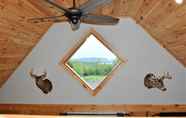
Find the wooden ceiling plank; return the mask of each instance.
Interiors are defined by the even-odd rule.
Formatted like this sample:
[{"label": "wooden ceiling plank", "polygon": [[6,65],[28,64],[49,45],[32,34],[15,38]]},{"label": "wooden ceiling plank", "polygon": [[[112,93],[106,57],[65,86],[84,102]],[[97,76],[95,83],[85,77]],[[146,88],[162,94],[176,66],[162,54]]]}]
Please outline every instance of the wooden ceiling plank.
[{"label": "wooden ceiling plank", "polygon": [[156,6],[156,8],[151,11],[150,15],[149,13],[142,22],[139,23],[147,26],[145,27],[150,27],[147,29],[151,29],[151,32],[153,32],[161,21],[167,18],[167,16],[171,14],[178,6],[173,0],[162,0],[158,6]]},{"label": "wooden ceiling plank", "polygon": [[53,7],[47,3],[43,0],[28,0],[30,4],[40,11],[41,12],[45,14],[47,16],[55,15],[60,14],[62,13],[60,12],[59,11],[59,10]]},{"label": "wooden ceiling plank", "polygon": [[127,6],[127,16],[129,16],[133,18],[135,17],[137,13],[144,1],[142,0],[127,0],[127,4],[126,2]]},{"label": "wooden ceiling plank", "polygon": [[34,25],[26,21],[28,18],[40,16],[44,16],[45,14],[44,12],[40,11],[33,5],[27,1],[25,0],[7,0],[4,4],[2,0],[0,0],[0,5],[3,4],[3,6],[6,2],[6,4],[3,9],[0,9],[1,14],[0,15],[0,34],[2,34],[0,38],[0,44],[3,45],[0,49],[0,70],[3,71],[0,75],[0,85],[1,85],[7,80],[10,75],[18,66],[24,58],[30,51],[33,47],[39,40],[43,34],[45,32],[46,32],[51,25],[51,23],[50,23],[43,25]]},{"label": "wooden ceiling plank", "polygon": [[[41,15],[45,15],[45,12],[39,10],[41,10],[36,7],[36,6],[30,3],[30,1],[28,0],[26,1],[24,0],[21,1],[23,3],[20,4],[20,6],[16,5],[17,7],[19,7],[20,9],[23,9],[24,7],[25,11],[22,12],[27,12],[27,13],[34,12]],[[36,1],[39,2],[39,0],[32,0],[32,1]],[[31,9],[32,11],[30,11]],[[28,12],[29,11],[29,12]],[[49,12],[49,11],[48,12]]]},{"label": "wooden ceiling plank", "polygon": [[0,88],[1,88],[3,84],[7,81],[7,79],[13,72],[13,70],[5,70],[1,71],[0,69],[0,74],[1,72],[0,77]]},{"label": "wooden ceiling plank", "polygon": [[155,9],[157,5],[158,6],[161,2],[163,0],[144,0],[144,1],[136,14],[136,16],[134,16],[134,19],[138,22],[144,21],[142,20],[146,18],[145,17],[149,15],[151,12],[151,11]]},{"label": "wooden ceiling plank", "polygon": [[1,16],[8,17],[14,18],[13,17],[13,16],[16,17],[24,16],[23,17],[26,15],[26,16],[31,15],[42,14],[40,13],[39,13],[33,9],[26,5],[26,1],[25,1],[20,4],[19,2],[15,2],[9,1],[3,10],[2,8],[1,11]]},{"label": "wooden ceiling plank", "polygon": [[[128,12],[127,8],[128,10],[127,6],[128,8],[127,1],[128,0],[113,0],[112,7],[113,13],[110,14],[114,14],[112,15],[119,17],[123,16],[127,16],[127,10]],[[109,8],[110,7],[106,8],[109,9]]]},{"label": "wooden ceiling plank", "polygon": [[17,63],[15,64],[16,63],[12,64],[7,64],[9,63],[2,64],[1,62],[0,66],[0,70],[13,70],[19,65]]},{"label": "wooden ceiling plank", "polygon": [[174,26],[178,23],[182,21],[185,21],[186,19],[186,5],[182,5],[184,6],[179,6],[177,9],[172,12],[172,14],[171,14],[165,19],[160,22],[159,23],[157,27],[157,29],[163,28],[168,29],[169,29]]},{"label": "wooden ceiling plank", "polygon": [[14,64],[16,62],[17,64],[18,60],[19,62],[21,58],[22,60],[22,56],[15,58],[16,57],[9,58],[11,57],[1,57],[0,55],[0,62],[6,64]]}]

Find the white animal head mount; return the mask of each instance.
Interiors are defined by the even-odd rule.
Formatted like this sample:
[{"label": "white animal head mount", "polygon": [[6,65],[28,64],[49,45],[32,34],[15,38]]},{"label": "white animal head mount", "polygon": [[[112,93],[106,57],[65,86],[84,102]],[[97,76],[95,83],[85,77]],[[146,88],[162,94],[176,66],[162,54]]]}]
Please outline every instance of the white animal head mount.
[{"label": "white animal head mount", "polygon": [[43,71],[43,73],[39,75],[33,73],[33,69],[31,69],[30,72],[30,76],[34,79],[35,79],[36,86],[41,89],[42,92],[46,94],[49,94],[47,93],[51,92],[52,88],[53,88],[52,83],[51,81],[47,79],[47,72],[45,71]]}]

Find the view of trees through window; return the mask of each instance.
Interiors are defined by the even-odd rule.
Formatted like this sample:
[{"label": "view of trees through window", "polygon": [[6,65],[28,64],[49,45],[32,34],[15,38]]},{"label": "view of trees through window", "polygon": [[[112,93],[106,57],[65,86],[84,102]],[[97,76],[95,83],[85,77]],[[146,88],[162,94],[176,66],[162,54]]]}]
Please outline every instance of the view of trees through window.
[{"label": "view of trees through window", "polygon": [[78,75],[87,85],[93,89],[94,89],[108,76],[119,62],[120,60],[104,45],[93,35],[90,35],[77,51],[76,51],[68,61],[67,63]]}]

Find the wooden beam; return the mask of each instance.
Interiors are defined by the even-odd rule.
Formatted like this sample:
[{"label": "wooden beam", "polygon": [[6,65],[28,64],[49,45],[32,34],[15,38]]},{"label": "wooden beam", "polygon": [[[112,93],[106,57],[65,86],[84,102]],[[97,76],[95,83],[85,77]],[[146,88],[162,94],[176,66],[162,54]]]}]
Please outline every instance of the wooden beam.
[{"label": "wooden beam", "polygon": [[97,105],[93,104],[85,105],[47,105],[42,104],[38,105],[28,104],[0,104],[0,113],[3,114],[21,114],[48,115],[57,115],[62,114],[68,112],[114,112],[133,113],[134,116],[134,113],[143,113],[143,115],[156,113],[163,112],[186,112],[186,105],[181,104],[163,105],[131,105],[127,104],[117,105]]}]

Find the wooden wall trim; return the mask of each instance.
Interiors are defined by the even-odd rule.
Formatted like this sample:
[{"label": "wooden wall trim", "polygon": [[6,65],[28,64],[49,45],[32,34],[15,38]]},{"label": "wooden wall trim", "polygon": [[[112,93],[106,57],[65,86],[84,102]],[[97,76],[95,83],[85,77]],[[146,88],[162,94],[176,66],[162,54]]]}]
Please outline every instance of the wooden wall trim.
[{"label": "wooden wall trim", "polygon": [[52,105],[46,104],[48,105],[41,104],[37,105],[31,104],[0,104],[0,113],[3,114],[26,114],[45,115],[59,115],[60,113],[71,112],[116,112],[139,113],[148,113],[169,112],[186,112],[186,104],[181,104],[163,105],[140,105],[129,105],[125,104],[119,105],[95,105],[91,104],[87,105],[69,105],[71,104],[65,105]]}]

